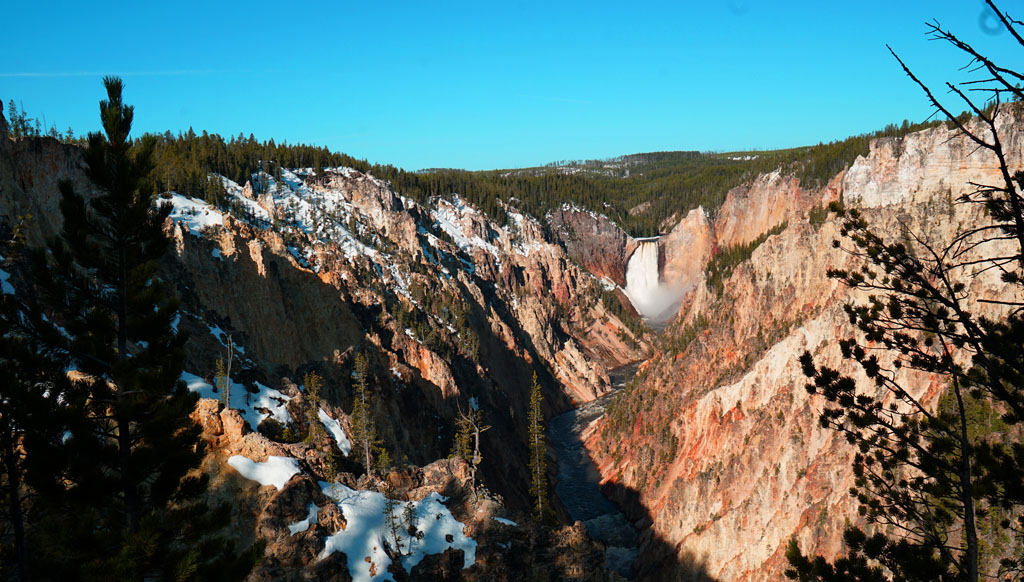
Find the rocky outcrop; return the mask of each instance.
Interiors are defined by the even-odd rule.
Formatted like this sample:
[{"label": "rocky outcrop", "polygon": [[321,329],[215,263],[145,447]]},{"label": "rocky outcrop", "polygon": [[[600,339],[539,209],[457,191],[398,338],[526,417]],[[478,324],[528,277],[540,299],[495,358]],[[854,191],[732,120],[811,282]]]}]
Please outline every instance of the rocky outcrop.
[{"label": "rocky outcrop", "polygon": [[[250,582],[289,581],[350,581],[349,556],[339,550],[324,556],[328,536],[355,526],[345,517],[352,508],[342,510],[313,475],[323,454],[311,443],[281,444],[243,428],[245,423],[235,423],[236,410],[223,410],[218,400],[201,400],[193,416],[204,428],[203,435],[211,449],[203,468],[212,476],[211,502],[227,502],[233,507],[232,534],[239,544],[247,544],[258,538],[267,542],[264,556],[249,577]],[[441,459],[421,467],[408,465],[397,467],[375,477],[342,472],[336,476],[339,483],[366,496],[386,492],[400,504],[441,497],[446,510],[461,524],[462,533],[476,543],[473,564],[466,568],[464,550],[451,548],[439,553],[429,553],[408,572],[394,563],[399,557],[390,546],[386,550],[393,562],[388,571],[396,581],[441,580],[483,582],[524,579],[539,580],[570,579],[597,582],[616,582],[622,579],[605,570],[604,548],[590,538],[582,524],[553,528],[537,524],[504,506],[500,500],[479,487],[476,495],[470,484],[470,466],[461,459]],[[273,455],[298,459],[300,471],[279,488],[246,479],[226,464],[227,458],[238,453],[258,463]],[[354,509],[353,520],[375,519]]]},{"label": "rocky outcrop", "polygon": [[637,246],[636,241],[626,233],[615,223],[603,215],[569,206],[565,206],[548,214],[547,218],[557,239],[565,248],[568,255],[580,263],[591,273],[600,278],[604,278],[621,287],[626,285],[625,276],[629,258]]},{"label": "rocky outcrop", "polygon": [[7,225],[11,227],[16,220],[28,226],[24,230],[28,243],[35,246],[41,245],[59,232],[63,224],[59,207],[60,198],[58,184],[65,180],[71,183],[76,192],[88,194],[92,189],[81,170],[81,153],[78,148],[62,144],[52,138],[46,137],[19,139],[15,140],[0,136],[0,209]]},{"label": "rocky outcrop", "polygon": [[690,212],[666,235],[658,240],[665,262],[662,272],[663,280],[675,283],[681,290],[690,290],[703,278],[704,268],[716,245],[713,227],[705,210],[699,207]]},{"label": "rocky outcrop", "polygon": [[[728,582],[781,579],[786,542],[795,536],[805,550],[834,558],[841,550],[844,520],[857,521],[856,501],[846,493],[852,483],[852,448],[834,432],[820,428],[816,420],[824,404],[820,396],[808,396],[797,358],[808,349],[818,363],[852,373],[866,386],[866,379],[842,360],[836,340],[855,333],[842,309],[844,302],[865,300],[824,275],[829,268],[848,268],[857,262],[830,244],[840,235],[832,220],[812,225],[803,213],[811,206],[838,198],[865,209],[865,216],[877,231],[899,238],[907,228],[933,242],[948,241],[956,231],[984,220],[977,208],[952,202],[971,188],[968,181],[998,182],[993,162],[941,127],[898,140],[875,140],[870,153],[820,191],[805,193],[791,180],[776,176],[763,177],[738,194],[717,213],[714,233],[736,243],[751,240],[775,221],[789,226],[760,245],[749,260],[736,267],[720,294],[699,283],[682,306],[680,321],[668,330],[661,350],[640,369],[638,382],[589,433],[588,445],[605,480],[606,489],[630,510],[633,518],[651,520],[641,545],[640,579],[669,580],[701,575]],[[964,273],[972,298],[1006,298],[1006,286],[996,275]],[[921,401],[933,407],[945,387],[940,378],[905,373],[904,379]],[[1014,169],[1021,167],[1020,131],[1007,131]],[[993,307],[974,304],[982,313]]]}]

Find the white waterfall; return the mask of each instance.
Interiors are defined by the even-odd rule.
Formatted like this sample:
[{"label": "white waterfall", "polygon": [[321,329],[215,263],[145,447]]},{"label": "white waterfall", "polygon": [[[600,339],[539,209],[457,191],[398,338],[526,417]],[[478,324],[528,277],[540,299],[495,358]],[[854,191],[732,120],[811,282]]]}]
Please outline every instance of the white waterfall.
[{"label": "white waterfall", "polygon": [[626,271],[626,286],[623,290],[637,311],[654,327],[661,326],[674,316],[683,295],[683,291],[661,281],[659,266],[659,250],[658,239],[638,239],[639,245],[629,259]]},{"label": "white waterfall", "polygon": [[643,303],[645,298],[657,289],[660,280],[659,265],[659,247],[656,239],[654,240],[640,240],[639,245],[628,261],[626,273],[626,286],[625,291],[639,311],[644,312],[640,307],[636,305],[638,301]]}]

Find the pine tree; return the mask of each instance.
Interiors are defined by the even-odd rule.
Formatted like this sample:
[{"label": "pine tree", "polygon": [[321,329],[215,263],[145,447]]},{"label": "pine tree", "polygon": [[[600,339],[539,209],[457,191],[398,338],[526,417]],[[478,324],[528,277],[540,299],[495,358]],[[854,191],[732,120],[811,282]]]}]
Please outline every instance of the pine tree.
[{"label": "pine tree", "polygon": [[304,375],[304,395],[306,406],[306,420],[308,429],[305,441],[312,444],[317,445],[326,438],[326,433],[320,422],[319,416],[320,410],[320,393],[322,388],[323,382],[319,375],[314,372]]},{"label": "pine tree", "polygon": [[80,412],[87,426],[73,429],[67,442],[72,464],[39,490],[62,501],[51,506],[41,524],[48,538],[40,553],[47,574],[54,579],[234,579],[243,577],[252,566],[254,553],[236,555],[231,544],[214,535],[230,516],[226,506],[212,511],[202,500],[208,477],[194,474],[204,456],[199,427],[189,418],[197,398],[180,382],[185,336],[172,328],[178,305],[157,275],[158,262],[169,245],[161,230],[171,207],[155,208],[150,176],[155,138],[147,136],[134,145],[129,137],[134,109],[122,103],[122,81],[110,76],[103,80],[109,97],[99,104],[104,133],[91,133],[84,154],[86,174],[100,192],[88,202],[67,183],[60,184],[64,225],[62,235],[52,242],[50,255],[37,255],[36,280],[68,338],[62,346],[81,375],[88,398]]},{"label": "pine tree", "polygon": [[387,532],[390,536],[389,543],[394,551],[400,556],[405,555],[402,546],[402,541],[403,521],[402,516],[396,514],[399,505],[394,486],[389,480],[385,479],[382,489],[385,500],[383,510]]},{"label": "pine tree", "polygon": [[547,485],[546,440],[542,406],[543,398],[534,372],[530,394],[530,406],[528,418],[528,434],[530,453],[530,461],[531,483],[530,493],[534,500],[534,506],[535,514],[538,519],[546,519],[550,514],[550,508],[547,502]]},{"label": "pine tree", "polygon": [[323,386],[323,380],[318,374],[312,372],[304,375],[304,395],[306,407],[306,421],[308,429],[305,442],[312,444],[324,454],[324,480],[332,484],[337,478],[337,470],[334,457],[334,446],[320,420],[321,406],[321,393]]},{"label": "pine tree", "polygon": [[376,429],[372,418],[371,397],[367,383],[367,367],[365,357],[361,353],[356,355],[355,362],[355,384],[356,390],[352,412],[352,435],[354,443],[360,449],[364,459],[364,465],[368,473],[372,473],[374,467],[373,462],[373,453],[378,443],[376,435]]}]

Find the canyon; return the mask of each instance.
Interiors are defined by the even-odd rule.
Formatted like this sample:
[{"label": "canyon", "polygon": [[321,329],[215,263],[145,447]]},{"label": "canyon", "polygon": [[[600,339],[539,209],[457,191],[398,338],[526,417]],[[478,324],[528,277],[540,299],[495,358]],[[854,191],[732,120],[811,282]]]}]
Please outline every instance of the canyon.
[{"label": "canyon", "polygon": [[[856,267],[856,259],[832,245],[841,235],[837,220],[823,211],[831,201],[860,209],[873,228],[891,238],[914,234],[938,243],[983,220],[980,208],[955,202],[976,183],[998,181],[996,161],[943,125],[901,138],[879,138],[847,169],[814,189],[781,170],[749,177],[715,209],[681,209],[656,238],[634,238],[603,214],[567,204],[535,218],[503,201],[509,219],[501,225],[454,191],[419,204],[383,180],[351,168],[285,168],[241,184],[216,175],[230,200],[229,210],[177,191],[162,193],[160,201],[175,206],[164,228],[173,245],[160,270],[182,303],[178,328],[190,334],[183,378],[202,397],[194,414],[211,449],[203,468],[217,484],[216,495],[234,501],[239,540],[269,539],[268,556],[250,579],[332,579],[347,568],[342,553],[324,554],[328,538],[346,528],[346,519],[316,479],[325,469],[325,454],[307,444],[282,442],[271,420],[300,433],[306,430],[304,376],[313,371],[325,379],[321,412],[337,427],[336,446],[352,431],[356,353],[366,356],[374,401],[374,421],[396,465],[385,476],[408,502],[426,503],[442,492],[466,536],[477,541],[475,563],[462,570],[468,551],[453,546],[410,569],[411,579],[560,579],[617,580],[605,565],[641,580],[715,579],[730,582],[782,579],[788,540],[829,558],[840,555],[844,522],[858,520],[856,500],[850,497],[852,446],[816,422],[824,400],[806,393],[798,358],[806,349],[820,362],[867,380],[842,359],[837,341],[855,333],[842,306],[866,299],[826,276],[827,269]],[[21,223],[29,245],[40,246],[60,231],[57,183],[67,179],[86,192],[80,149],[46,138],[0,140],[0,210],[6,231]],[[526,525],[530,510],[526,422],[532,381],[542,387],[544,416],[558,424],[547,473],[559,495],[570,497],[579,479],[615,503],[590,516],[565,499],[556,502],[557,527]],[[475,495],[467,462],[450,458],[458,414],[479,409],[490,428],[481,440],[483,495]],[[301,470],[277,487],[241,477],[231,461],[237,455],[256,463],[293,458]],[[1024,120],[1016,107],[999,118],[1011,169],[1024,166]],[[236,408],[220,406],[211,387],[217,363],[230,353],[235,362],[232,378],[242,399]],[[764,240],[716,286],[709,281],[708,266],[724,250]],[[993,271],[966,279],[972,298],[1005,298],[1012,291]],[[934,407],[945,390],[940,378],[904,372],[926,405]],[[346,455],[340,483],[355,493],[374,485]],[[625,541],[609,541],[596,534],[600,520],[629,522],[617,531]],[[13,288],[25,286],[26,268],[3,262]],[[975,302],[971,307],[996,316],[1000,308]],[[312,503],[323,513],[311,523],[305,509]],[[636,376],[614,386],[623,368]],[[566,465],[593,468],[576,476]],[[307,530],[289,531],[305,517]]]},{"label": "canyon", "polygon": [[[857,500],[849,495],[854,449],[838,434],[817,424],[825,400],[808,394],[797,357],[806,350],[820,363],[853,375],[862,386],[871,385],[860,370],[843,361],[837,341],[855,333],[842,306],[867,299],[826,276],[827,269],[858,267],[857,259],[831,244],[843,238],[834,219],[810,217],[832,200],[860,209],[873,229],[891,239],[913,235],[940,246],[965,229],[984,221],[982,209],[956,201],[978,183],[999,183],[998,161],[944,126],[902,137],[873,140],[870,152],[820,189],[803,190],[797,181],[777,173],[763,176],[732,192],[713,218],[694,210],[662,241],[668,259],[661,277],[690,290],[652,358],[642,363],[636,380],[603,418],[587,429],[586,444],[601,473],[606,491],[639,523],[651,525],[641,535],[638,577],[647,580],[707,579],[747,581],[783,578],[786,543],[791,539],[830,559],[841,553],[843,523],[857,523]],[[703,273],[678,259],[711,255],[713,248],[747,243],[775,227],[781,227],[732,272],[720,292],[705,284]],[[1015,291],[994,273],[962,273],[974,310],[996,316],[1001,309],[978,300],[1013,297]],[[1011,170],[1020,169],[1024,156],[1019,109],[1000,118]],[[917,399],[934,408],[945,387],[940,378],[901,372]]]}]

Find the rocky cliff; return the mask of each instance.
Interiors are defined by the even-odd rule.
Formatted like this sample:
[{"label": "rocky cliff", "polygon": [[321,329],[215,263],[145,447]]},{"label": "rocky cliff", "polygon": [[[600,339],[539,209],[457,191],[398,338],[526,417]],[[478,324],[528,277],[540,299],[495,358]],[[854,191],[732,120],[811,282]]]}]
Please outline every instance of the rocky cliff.
[{"label": "rocky cliff", "polygon": [[637,242],[612,221],[605,216],[571,206],[566,205],[546,215],[553,233],[565,248],[567,253],[597,277],[608,280],[623,288],[626,284],[626,270],[629,258],[637,247]]},{"label": "rocky cliff", "polygon": [[[835,198],[862,209],[876,230],[896,239],[911,231],[935,242],[948,241],[958,230],[983,220],[977,208],[953,202],[971,187],[968,182],[998,182],[996,162],[942,126],[902,138],[873,141],[870,153],[820,191],[804,192],[795,180],[776,174],[761,177],[747,187],[733,191],[712,224],[702,213],[692,212],[668,238],[669,249],[692,244],[696,256],[710,256],[709,247],[748,242],[778,223],[789,225],[755,249],[750,259],[737,266],[719,294],[698,276],[675,325],[667,329],[656,355],[642,366],[637,378],[607,415],[591,429],[587,444],[602,473],[606,490],[629,508],[632,517],[650,525],[642,543],[639,571],[642,580],[711,579],[734,581],[782,579],[785,543],[794,536],[805,549],[831,557],[839,553],[844,519],[856,520],[856,501],[846,493],[852,482],[850,445],[816,423],[824,400],[807,394],[797,358],[808,349],[819,363],[857,374],[840,357],[837,340],[854,333],[841,305],[863,299],[825,276],[827,269],[855,265],[850,256],[831,246],[840,233],[831,219],[808,219],[812,208]],[[995,275],[964,273],[972,297],[996,298],[1008,292]],[[1015,169],[1024,159],[1021,124],[1007,114],[1002,121]],[[944,389],[940,379],[920,376],[906,379],[924,402],[933,406]],[[669,251],[670,256],[686,256],[683,250]],[[677,269],[693,276],[695,267]]]},{"label": "rocky cliff", "polygon": [[[232,408],[246,419],[205,416],[213,435],[248,425],[246,438],[215,438],[211,469],[226,479],[224,459],[236,453],[258,463],[275,456],[300,460],[309,475],[321,475],[321,468],[301,449],[287,443],[311,430],[301,407],[303,375],[314,370],[326,380],[321,411],[340,435],[350,428],[355,353],[368,359],[375,425],[396,465],[426,466],[451,452],[457,411],[480,408],[490,429],[482,440],[481,481],[511,512],[527,508],[525,423],[529,389],[534,371],[543,389],[545,414],[550,415],[610,391],[608,369],[646,357],[649,337],[630,331],[605,304],[602,282],[569,258],[562,246],[546,238],[540,222],[509,207],[510,223],[498,224],[453,193],[421,205],[401,196],[388,183],[345,167],[315,174],[309,169],[283,169],[279,180],[263,173],[242,186],[222,178],[228,200],[219,208],[181,192],[161,194],[161,202],[175,206],[165,228],[174,248],[162,265],[162,274],[183,301],[178,328],[190,334],[184,380],[205,396],[215,396],[210,385],[217,360],[232,358]],[[38,245],[60,230],[57,182],[70,179],[81,193],[90,191],[81,171],[81,151],[50,139],[0,140],[0,214],[7,229],[23,217],[30,243]],[[583,554],[600,549],[569,531],[559,548],[578,547]],[[540,547],[548,530],[539,530],[527,543]],[[353,472],[359,464],[341,458],[342,467]],[[286,552],[312,552],[300,543]],[[566,558],[551,550],[550,563]],[[586,569],[569,559],[564,568]]]},{"label": "rocky cliff", "polygon": [[[258,538],[267,542],[264,556],[248,579],[252,581],[344,581],[378,579],[496,581],[522,579],[523,575],[535,580],[569,579],[596,582],[614,582],[622,579],[605,571],[603,547],[591,540],[581,525],[552,528],[537,525],[504,507],[500,499],[484,490],[474,494],[469,464],[459,458],[434,461],[422,467],[401,466],[377,476],[337,473],[332,484],[320,480],[326,461],[322,442],[279,443],[251,430],[238,410],[227,410],[217,400],[202,399],[193,415],[212,451],[202,467],[211,477],[212,500],[229,504],[232,509],[232,535],[240,545],[248,545]],[[397,515],[404,521],[407,507],[416,533],[409,535],[405,521],[397,534],[389,528],[383,514],[388,509],[385,494],[391,499]],[[265,468],[262,472],[247,472],[245,460],[252,466]]]}]

